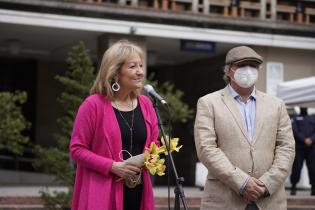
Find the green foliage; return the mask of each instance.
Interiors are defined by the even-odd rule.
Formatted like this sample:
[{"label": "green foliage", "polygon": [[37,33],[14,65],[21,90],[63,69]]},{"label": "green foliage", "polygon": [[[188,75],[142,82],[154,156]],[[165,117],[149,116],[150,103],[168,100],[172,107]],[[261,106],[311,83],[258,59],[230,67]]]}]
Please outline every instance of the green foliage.
[{"label": "green foliage", "polygon": [[89,91],[92,85],[95,78],[95,72],[94,68],[89,52],[85,47],[84,43],[81,41],[78,45],[74,46],[67,59],[68,69],[63,76],[57,75],[56,80],[62,84],[64,88],[64,93],[63,91],[58,99],[66,114],[57,120],[57,121],[60,126],[61,130],[56,136],[58,143],[59,147],[58,148],[68,152],[69,139],[71,135],[72,126],[77,110],[83,99],[89,95]]},{"label": "green foliage", "polygon": [[20,156],[23,152],[23,146],[29,142],[29,137],[22,134],[22,131],[29,129],[31,125],[25,118],[22,113],[21,105],[25,103],[27,99],[27,92],[22,92],[16,91],[15,93],[7,92],[0,92],[0,149],[6,148],[13,153]]},{"label": "green foliage", "polygon": [[36,148],[37,153],[40,157],[40,160],[39,160],[34,163],[34,167],[37,168],[41,168],[44,172],[55,175],[58,182],[63,185],[68,186],[72,186],[73,182],[74,173],[74,169],[73,166],[69,160],[69,153],[56,147],[54,147],[47,149],[37,145]]},{"label": "green foliage", "polygon": [[161,84],[158,83],[158,81],[154,80],[154,74],[150,74],[148,78],[147,82],[151,84],[163,98],[167,101],[170,106],[170,111],[171,117],[170,115],[169,117],[169,112],[165,109],[161,109],[161,118],[167,120],[170,116],[173,122],[177,122],[184,123],[193,118],[193,111],[187,104],[182,101],[182,98],[184,94],[181,90],[175,88],[174,84],[168,81],[164,82]]},{"label": "green foliage", "polygon": [[[42,199],[45,203],[46,208],[49,210],[61,209],[64,210],[70,210],[71,202],[71,194],[73,193],[60,192],[54,191],[52,196],[50,193],[46,192],[42,192],[41,197]],[[57,208],[56,206],[57,203]]]},{"label": "green foliage", "polygon": [[71,202],[72,187],[74,182],[74,178],[75,170],[69,156],[69,140],[70,140],[73,123],[79,106],[84,99],[89,95],[89,91],[95,78],[95,72],[92,61],[90,57],[89,52],[85,47],[84,42],[80,42],[75,46],[73,47],[67,58],[67,65],[68,67],[64,75],[58,75],[54,78],[63,86],[63,91],[58,98],[58,101],[64,110],[64,115],[57,120],[59,127],[59,132],[55,134],[56,143],[57,147],[47,148],[43,148],[40,146],[36,146],[36,150],[39,157],[39,160],[35,162],[34,166],[41,169],[45,172],[55,175],[58,182],[63,185],[69,187],[69,193],[60,192],[56,192],[52,195],[42,191],[42,199],[49,210],[64,209],[70,206]]}]

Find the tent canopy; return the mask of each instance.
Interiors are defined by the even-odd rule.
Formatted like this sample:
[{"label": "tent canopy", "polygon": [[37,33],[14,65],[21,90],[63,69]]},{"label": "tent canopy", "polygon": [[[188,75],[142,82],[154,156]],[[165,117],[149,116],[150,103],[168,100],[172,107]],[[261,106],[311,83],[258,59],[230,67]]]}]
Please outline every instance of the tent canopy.
[{"label": "tent canopy", "polygon": [[282,99],[285,103],[287,105],[296,106],[315,107],[315,76],[311,77],[295,80],[279,83],[277,89],[277,96]]}]

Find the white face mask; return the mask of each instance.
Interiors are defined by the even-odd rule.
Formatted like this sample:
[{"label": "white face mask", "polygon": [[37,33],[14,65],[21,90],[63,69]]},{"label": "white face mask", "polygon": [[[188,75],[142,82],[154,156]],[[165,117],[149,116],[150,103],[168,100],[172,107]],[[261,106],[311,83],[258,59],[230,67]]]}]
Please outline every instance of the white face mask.
[{"label": "white face mask", "polygon": [[258,72],[257,68],[256,68],[249,66],[243,66],[245,67],[241,67],[235,70],[234,78],[236,83],[241,87],[244,88],[248,88],[254,85],[256,82],[258,78]]}]

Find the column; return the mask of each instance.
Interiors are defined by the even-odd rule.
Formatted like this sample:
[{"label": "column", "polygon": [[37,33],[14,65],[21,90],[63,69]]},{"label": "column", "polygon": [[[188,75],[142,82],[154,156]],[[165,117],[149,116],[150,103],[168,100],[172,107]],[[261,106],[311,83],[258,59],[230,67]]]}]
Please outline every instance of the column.
[{"label": "column", "polygon": [[198,13],[198,9],[199,1],[197,0],[193,0],[192,3],[192,12],[194,13]]},{"label": "column", "polygon": [[303,23],[303,8],[301,2],[296,2],[296,7],[297,21],[299,23]]},{"label": "column", "polygon": [[[232,10],[231,13],[232,17],[237,17],[238,15],[238,1],[236,0],[232,0],[231,3]],[[228,12],[224,11],[224,16],[227,16],[228,14]],[[224,10],[226,10],[226,7],[224,7]]]},{"label": "column", "polygon": [[262,19],[266,19],[266,0],[260,0],[261,5],[260,14],[260,18]]},{"label": "column", "polygon": [[205,14],[209,14],[210,9],[209,6],[210,8],[209,0],[203,0],[203,13]]},{"label": "column", "polygon": [[275,21],[277,18],[277,8],[276,10],[277,6],[277,0],[271,0],[271,19]]}]

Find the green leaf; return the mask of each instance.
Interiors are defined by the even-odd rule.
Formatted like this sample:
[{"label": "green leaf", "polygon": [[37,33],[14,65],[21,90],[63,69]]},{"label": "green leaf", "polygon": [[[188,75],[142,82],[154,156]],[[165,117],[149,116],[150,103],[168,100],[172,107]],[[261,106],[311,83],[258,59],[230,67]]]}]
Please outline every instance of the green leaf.
[{"label": "green leaf", "polygon": [[185,103],[182,100],[183,95],[184,97],[184,92],[180,90],[175,88],[174,84],[168,81],[164,82],[160,85],[157,80],[154,79],[154,74],[150,74],[148,77],[147,82],[148,83],[152,85],[168,103],[170,106],[170,112],[171,116],[169,116],[169,112],[165,109],[160,109],[162,119],[167,119],[171,118],[174,123],[178,122],[183,123],[187,122],[188,120],[193,118],[194,111]]},{"label": "green leaf", "polygon": [[21,106],[26,102],[27,98],[27,93],[23,91],[17,91],[13,93],[4,91],[6,92],[0,92],[0,149],[5,148],[7,149],[16,155],[22,155],[23,151],[23,147],[29,143],[29,137],[22,134],[23,131],[28,130],[31,126],[30,122],[28,122],[22,113]]}]

